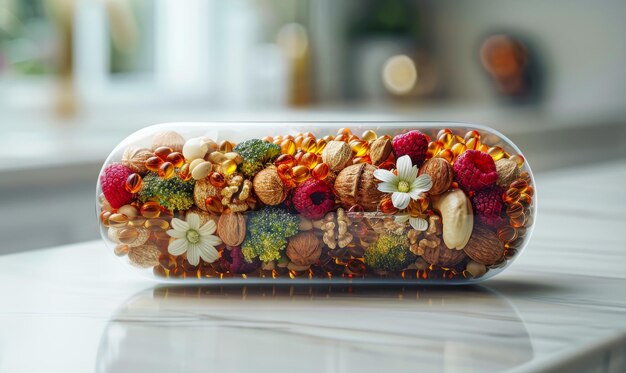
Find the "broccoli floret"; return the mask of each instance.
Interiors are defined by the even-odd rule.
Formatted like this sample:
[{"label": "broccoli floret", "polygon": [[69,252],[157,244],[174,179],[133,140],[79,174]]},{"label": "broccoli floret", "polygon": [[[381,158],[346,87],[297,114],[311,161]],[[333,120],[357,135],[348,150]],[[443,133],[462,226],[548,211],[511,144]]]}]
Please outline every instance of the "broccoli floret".
[{"label": "broccoli floret", "polygon": [[401,235],[385,233],[380,235],[376,242],[369,246],[365,252],[364,257],[365,263],[372,268],[387,271],[396,271],[404,269],[412,263],[416,261],[417,257],[409,250],[410,243],[406,235]]},{"label": "broccoli floret", "polygon": [[258,139],[251,139],[240,143],[233,148],[233,151],[238,153],[244,158],[240,169],[243,174],[248,177],[252,177],[259,171],[264,168],[267,163],[271,162],[280,155],[281,149],[278,145]]},{"label": "broccoli floret", "polygon": [[279,259],[282,251],[286,248],[288,238],[298,233],[299,219],[297,216],[289,213],[283,209],[276,207],[265,207],[260,210],[252,212],[248,215],[247,230],[246,235],[241,247],[246,261],[251,262],[258,257],[261,261],[266,262]]},{"label": "broccoli floret", "polygon": [[143,179],[142,187],[139,192],[139,199],[141,202],[152,201],[156,201],[169,210],[187,210],[194,204],[193,195],[194,185],[195,181],[192,179],[188,181],[182,180],[177,173],[170,178],[166,179],[159,177],[156,173],[150,172]]}]

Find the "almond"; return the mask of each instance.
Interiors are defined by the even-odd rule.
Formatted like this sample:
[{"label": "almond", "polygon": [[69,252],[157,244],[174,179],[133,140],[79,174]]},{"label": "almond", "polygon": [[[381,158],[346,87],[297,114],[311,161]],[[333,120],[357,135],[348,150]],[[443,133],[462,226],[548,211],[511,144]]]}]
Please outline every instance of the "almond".
[{"label": "almond", "polygon": [[381,137],[371,142],[370,147],[370,159],[372,164],[377,166],[384,162],[388,158],[392,151],[392,143],[390,139],[386,137]]},{"label": "almond", "polygon": [[463,250],[470,258],[479,263],[488,266],[498,263],[502,260],[504,253],[504,245],[498,238],[495,232],[482,226],[475,226],[473,232],[469,241]]},{"label": "almond", "polygon": [[244,216],[240,213],[236,212],[226,211],[220,217],[217,224],[217,234],[227,246],[238,246],[243,242],[246,232],[246,222]]}]

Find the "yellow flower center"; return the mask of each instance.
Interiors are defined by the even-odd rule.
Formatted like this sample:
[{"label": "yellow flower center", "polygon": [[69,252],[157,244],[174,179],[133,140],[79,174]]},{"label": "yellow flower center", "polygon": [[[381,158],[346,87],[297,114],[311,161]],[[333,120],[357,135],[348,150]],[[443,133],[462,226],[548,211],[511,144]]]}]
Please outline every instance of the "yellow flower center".
[{"label": "yellow flower center", "polygon": [[403,180],[398,183],[398,191],[404,193],[405,193],[409,192],[410,188],[410,184],[406,181]]},{"label": "yellow flower center", "polygon": [[187,231],[186,237],[187,241],[193,244],[195,244],[199,242],[200,240],[200,234],[195,230],[191,229]]}]

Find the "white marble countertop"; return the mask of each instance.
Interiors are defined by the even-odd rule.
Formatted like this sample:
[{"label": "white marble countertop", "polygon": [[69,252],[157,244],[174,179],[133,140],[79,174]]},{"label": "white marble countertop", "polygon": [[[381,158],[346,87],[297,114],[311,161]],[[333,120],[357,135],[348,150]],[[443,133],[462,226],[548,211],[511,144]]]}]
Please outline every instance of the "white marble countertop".
[{"label": "white marble countertop", "polygon": [[624,242],[626,199],[621,197],[626,181],[626,161],[604,165],[543,174],[538,177],[539,214],[533,239],[523,255],[507,271],[477,287],[397,287],[255,286],[167,287],[137,276],[121,264],[97,241],[0,257],[0,372],[137,372],[220,371],[324,372],[439,371],[508,371],[531,372],[591,371],[626,372],[626,249]]}]

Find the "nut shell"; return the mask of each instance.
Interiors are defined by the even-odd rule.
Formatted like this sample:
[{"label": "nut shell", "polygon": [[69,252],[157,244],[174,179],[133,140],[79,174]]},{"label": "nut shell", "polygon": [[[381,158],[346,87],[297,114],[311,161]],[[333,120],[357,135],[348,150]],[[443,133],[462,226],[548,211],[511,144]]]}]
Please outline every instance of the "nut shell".
[{"label": "nut shell", "polygon": [[194,187],[194,191],[193,196],[195,205],[202,210],[208,211],[206,204],[206,199],[209,197],[216,197],[222,200],[220,195],[221,189],[215,187],[206,179],[196,180]]},{"label": "nut shell", "polygon": [[244,240],[246,232],[246,221],[243,215],[237,212],[225,211],[220,217],[217,224],[217,234],[226,245],[231,246],[239,246]]},{"label": "nut shell", "polygon": [[506,188],[514,181],[519,178],[520,171],[518,166],[516,162],[512,160],[506,158],[502,158],[495,162],[496,168],[498,175],[497,185]]},{"label": "nut shell", "polygon": [[429,247],[424,247],[424,253],[422,257],[425,261],[432,265],[443,267],[451,267],[459,263],[468,256],[461,250],[456,250],[448,249],[442,241],[439,245],[433,248]]},{"label": "nut shell", "polygon": [[469,241],[463,250],[470,258],[479,263],[488,266],[498,263],[502,260],[504,253],[504,245],[498,238],[496,233],[489,229],[479,225],[474,227],[473,232]]},{"label": "nut shell", "polygon": [[339,171],[343,169],[351,160],[353,155],[352,150],[348,144],[342,141],[329,141],[326,146],[322,152],[322,160],[329,166],[330,170],[335,171]]},{"label": "nut shell", "polygon": [[454,176],[452,167],[449,162],[442,158],[431,158],[423,164],[419,171],[419,175],[426,174],[430,176],[432,181],[432,186],[429,192],[432,195],[438,195],[447,191],[450,187]]},{"label": "nut shell", "polygon": [[129,247],[128,258],[132,265],[142,268],[147,268],[159,265],[158,259],[161,253],[156,246],[152,245],[143,245],[135,247]]},{"label": "nut shell", "polygon": [[369,154],[372,165],[379,165],[384,162],[388,158],[392,151],[392,143],[390,139],[386,137],[381,137],[371,142],[370,147],[370,154]]},{"label": "nut shell", "polygon": [[152,150],[156,149],[160,147],[167,147],[171,148],[174,152],[181,152],[184,144],[186,140],[180,134],[174,131],[164,131],[154,135],[152,141]]},{"label": "nut shell", "polygon": [[361,163],[346,167],[338,174],[334,184],[335,191],[341,202],[348,207],[358,205],[362,206],[365,210],[372,211],[376,210],[379,202],[385,194],[377,189],[378,180],[373,176],[376,167],[366,163]]},{"label": "nut shell", "polygon": [[302,232],[290,238],[287,245],[286,254],[293,263],[300,266],[307,266],[315,263],[320,257],[322,250],[322,246],[319,240],[313,232]]},{"label": "nut shell", "polygon": [[279,175],[275,166],[269,166],[256,174],[253,180],[253,188],[258,198],[266,205],[277,205],[284,201],[287,195],[287,190]]},{"label": "nut shell", "polygon": [[148,172],[148,170],[145,165],[146,160],[155,154],[150,150],[145,148],[132,147],[128,147],[125,151],[122,156],[121,163],[128,168],[137,173],[144,174]]}]

